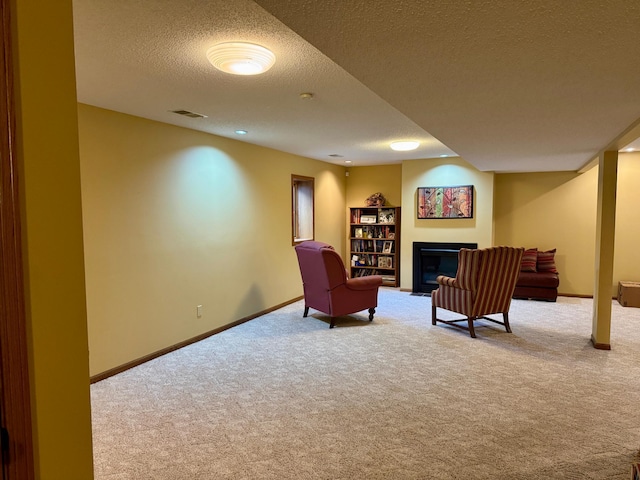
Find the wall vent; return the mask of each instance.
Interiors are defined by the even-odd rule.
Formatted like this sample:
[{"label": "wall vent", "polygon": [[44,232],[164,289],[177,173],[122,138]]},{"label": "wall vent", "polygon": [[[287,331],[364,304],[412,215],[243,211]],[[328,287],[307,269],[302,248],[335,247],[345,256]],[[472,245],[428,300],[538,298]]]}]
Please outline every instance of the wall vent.
[{"label": "wall vent", "polygon": [[173,110],[172,113],[174,113],[192,118],[207,118],[207,116],[202,114],[197,113],[185,110]]}]

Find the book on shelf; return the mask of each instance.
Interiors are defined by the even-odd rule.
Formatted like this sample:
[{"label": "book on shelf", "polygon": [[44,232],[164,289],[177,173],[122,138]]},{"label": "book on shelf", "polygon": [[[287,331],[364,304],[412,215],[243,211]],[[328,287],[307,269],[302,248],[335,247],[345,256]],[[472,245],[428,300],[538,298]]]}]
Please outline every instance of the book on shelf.
[{"label": "book on shelf", "polygon": [[395,233],[393,228],[388,226],[383,226],[365,225],[361,225],[352,227],[352,237],[359,238],[375,239],[379,239],[384,240],[384,239],[391,240],[395,238]]},{"label": "book on shelf", "polygon": [[378,271],[375,269],[367,269],[364,268],[356,270],[353,276],[355,278],[374,275],[378,275]]}]

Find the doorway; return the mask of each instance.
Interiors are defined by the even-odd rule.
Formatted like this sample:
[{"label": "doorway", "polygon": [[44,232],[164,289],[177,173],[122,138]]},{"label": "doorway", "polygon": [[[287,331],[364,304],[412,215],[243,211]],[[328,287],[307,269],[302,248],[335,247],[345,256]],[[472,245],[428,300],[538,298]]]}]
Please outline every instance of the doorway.
[{"label": "doorway", "polygon": [[0,100],[0,190],[0,391],[0,420],[1,464],[2,480],[30,480],[34,478],[32,431],[30,408],[30,393],[27,350],[26,323],[20,228],[20,210],[18,190],[17,163],[15,152],[15,111],[13,97],[13,89],[11,45],[11,16],[9,0],[1,0],[2,44],[0,51],[0,90],[3,94]]}]

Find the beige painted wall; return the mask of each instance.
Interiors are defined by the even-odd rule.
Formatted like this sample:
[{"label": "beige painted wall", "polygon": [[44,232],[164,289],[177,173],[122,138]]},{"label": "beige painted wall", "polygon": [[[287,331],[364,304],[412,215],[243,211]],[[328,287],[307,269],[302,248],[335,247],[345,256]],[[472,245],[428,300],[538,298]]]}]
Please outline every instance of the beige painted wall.
[{"label": "beige painted wall", "polygon": [[14,22],[13,44],[17,118],[17,155],[19,166],[25,283],[31,382],[36,478],[45,480],[49,479],[88,480],[93,478],[93,470],[82,236],[80,183],[71,1],[31,2],[18,0],[11,3]]},{"label": "beige painted wall", "polygon": [[[291,174],[315,177],[315,239],[332,244],[342,252],[345,242],[345,168],[224,138],[79,104],[79,122],[91,375],[97,374],[302,295],[302,286],[294,250],[291,243]],[[203,305],[203,317],[196,318],[196,305]]]},{"label": "beige painted wall", "polygon": [[560,275],[559,293],[593,295],[595,255],[595,224],[597,193],[597,167],[585,173],[565,172],[503,174],[496,175],[495,215],[495,239],[497,243],[547,250],[557,248],[556,262]]},{"label": "beige painted wall", "polygon": [[[559,292],[567,294],[592,295],[595,281],[595,241],[597,189],[597,166],[585,173],[563,172],[504,174],[496,174],[495,219],[496,242],[545,249],[557,248],[556,258],[560,276]],[[637,240],[640,236],[640,223],[638,219],[638,205],[640,201],[640,190],[636,187],[640,175],[640,152],[619,154],[616,220],[616,234],[612,296],[616,295],[619,280],[640,281],[640,258],[638,254]]]},{"label": "beige painted wall", "polygon": [[631,281],[640,282],[640,256],[639,251],[640,227],[640,189],[638,185],[640,181],[640,152],[619,154],[616,213],[616,237],[615,241],[613,283],[614,295],[617,295],[617,286],[619,281]]},{"label": "beige painted wall", "polygon": [[[456,158],[417,160],[405,161],[402,165],[402,208],[401,273],[401,289],[412,289],[412,254],[413,242],[475,242],[481,248],[493,245],[493,210],[494,174],[481,172],[462,159]],[[474,219],[417,219],[416,207],[417,203],[417,188],[429,186],[454,185],[474,185]]]},{"label": "beige painted wall", "polygon": [[394,164],[392,165],[353,167],[348,168],[349,174],[347,178],[347,207],[360,207],[365,205],[365,200],[371,195],[377,192],[382,192],[387,200],[387,205],[394,206],[402,206],[402,164]]},{"label": "beige painted wall", "polygon": [[[353,167],[347,168],[349,175],[346,179],[346,200],[345,217],[346,234],[349,235],[350,215],[350,208],[365,206],[366,199],[373,194],[378,192],[382,192],[386,200],[386,205],[393,206],[401,206],[402,196],[402,164],[394,164],[392,165],[371,166]],[[350,259],[347,251],[343,259],[345,265],[349,265]]]}]

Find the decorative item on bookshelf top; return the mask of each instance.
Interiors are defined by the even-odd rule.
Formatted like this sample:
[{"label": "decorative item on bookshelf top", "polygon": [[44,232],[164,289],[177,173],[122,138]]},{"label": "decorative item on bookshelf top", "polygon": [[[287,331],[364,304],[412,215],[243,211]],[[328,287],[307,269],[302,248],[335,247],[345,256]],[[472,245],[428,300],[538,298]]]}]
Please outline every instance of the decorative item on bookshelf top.
[{"label": "decorative item on bookshelf top", "polygon": [[376,192],[368,197],[365,201],[365,205],[369,207],[378,207],[383,206],[386,202],[386,200],[384,196],[381,192]]}]

